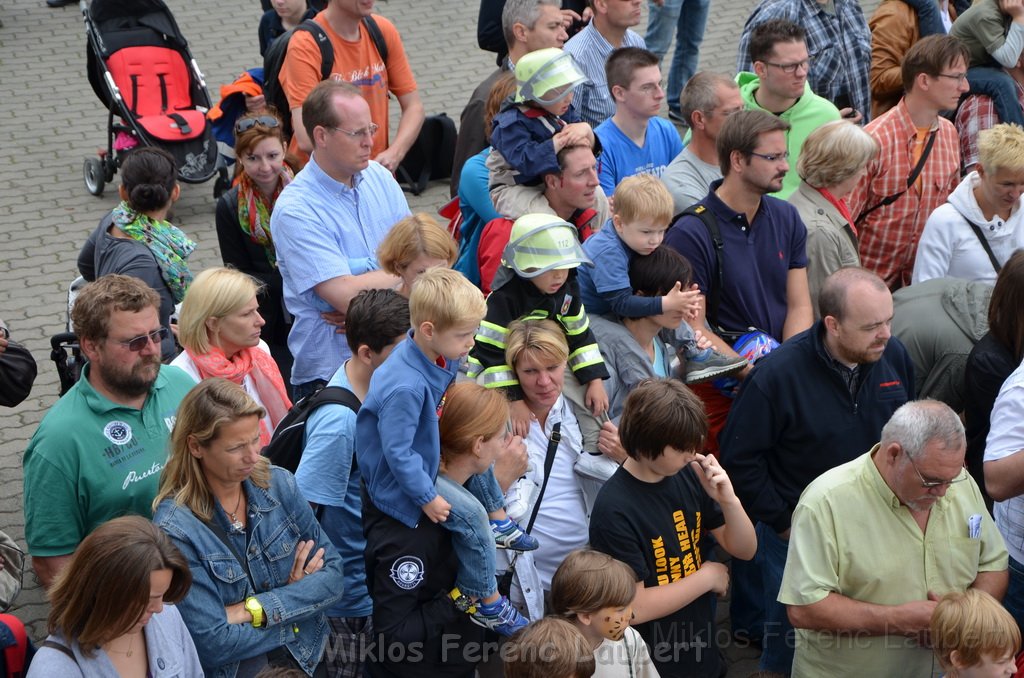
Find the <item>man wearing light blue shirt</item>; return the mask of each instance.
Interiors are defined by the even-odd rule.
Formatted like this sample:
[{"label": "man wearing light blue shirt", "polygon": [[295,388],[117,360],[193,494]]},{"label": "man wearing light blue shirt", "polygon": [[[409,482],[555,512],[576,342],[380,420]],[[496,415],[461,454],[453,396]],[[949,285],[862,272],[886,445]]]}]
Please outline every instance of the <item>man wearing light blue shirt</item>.
[{"label": "man wearing light blue shirt", "polygon": [[295,360],[291,377],[296,400],[324,384],[351,354],[344,335],[344,316],[353,297],[362,290],[393,287],[399,280],[379,269],[375,256],[377,247],[394,223],[411,214],[403,192],[391,173],[370,158],[376,126],[371,121],[369,106],[356,87],[341,81],[327,80],[317,85],[303,104],[303,124],[315,148],[308,164],[282,192],[272,213],[271,228],[284,284],[284,297],[287,310],[296,317],[287,342]]},{"label": "man wearing light blue shirt", "polygon": [[646,48],[644,39],[628,28],[641,22],[642,0],[588,0],[595,15],[590,23],[564,44],[564,49],[574,57],[582,71],[590,81],[575,90],[572,107],[584,121],[595,127],[611,117],[615,111],[615,103],[608,89],[604,65],[613,50],[620,47],[635,47]]}]

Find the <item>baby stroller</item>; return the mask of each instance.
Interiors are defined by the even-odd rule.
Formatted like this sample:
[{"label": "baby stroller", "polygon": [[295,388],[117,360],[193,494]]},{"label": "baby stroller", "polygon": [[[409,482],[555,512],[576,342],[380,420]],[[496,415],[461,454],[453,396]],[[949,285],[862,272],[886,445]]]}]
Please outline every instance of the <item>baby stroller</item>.
[{"label": "baby stroller", "polygon": [[71,311],[79,293],[86,283],[85,279],[79,275],[69,286],[67,298],[67,318],[64,332],[59,333],[51,337],[51,359],[55,364],[60,382],[60,396],[62,396],[79,380],[85,361],[71,318]]},{"label": "baby stroller", "polygon": [[112,181],[124,153],[137,146],[155,146],[165,149],[175,157],[180,181],[192,184],[203,183],[218,174],[213,196],[217,197],[230,186],[226,168],[218,161],[218,149],[206,120],[211,101],[203,76],[168,7],[160,0],[93,0],[90,5],[83,0],[81,4],[88,41],[87,60],[88,78],[98,97],[108,109],[106,150],[86,159],[84,165],[84,178],[87,190],[95,196],[102,195],[106,182]]}]

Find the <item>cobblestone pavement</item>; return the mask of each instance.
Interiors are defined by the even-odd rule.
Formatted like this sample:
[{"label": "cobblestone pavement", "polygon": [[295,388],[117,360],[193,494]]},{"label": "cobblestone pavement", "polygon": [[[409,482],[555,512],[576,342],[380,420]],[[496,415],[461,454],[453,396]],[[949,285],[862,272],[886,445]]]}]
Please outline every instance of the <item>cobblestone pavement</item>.
[{"label": "cobblestone pavement", "polygon": [[[78,249],[100,218],[116,204],[115,184],[99,199],[86,193],[82,178],[82,161],[105,144],[105,111],[88,84],[85,71],[86,46],[81,14],[75,5],[51,10],[40,0],[5,0],[0,11],[0,139],[4,139],[4,167],[0,169],[0,316],[8,322],[13,338],[28,345],[39,363],[40,373],[31,397],[23,405],[0,413],[0,528],[24,544],[21,455],[34,429],[58,394],[58,379],[49,355],[48,337],[64,329],[66,286],[77,274],[75,265]],[[475,39],[476,2],[449,0],[381,0],[375,10],[394,21],[401,32],[429,114],[444,111],[457,120],[468,93],[494,69],[493,55],[478,50]],[[216,98],[219,86],[259,62],[256,36],[259,8],[255,0],[167,0]],[[191,261],[195,271],[220,262],[214,227],[212,182],[197,186],[183,186],[181,199],[175,207],[175,222],[200,244]],[[714,0],[702,56],[702,66],[732,73],[736,38],[754,0]],[[29,625],[31,635],[40,639],[45,633],[46,603],[33,575],[29,573],[15,613]],[[409,201],[413,210],[434,211],[448,199],[446,182]],[[741,676],[752,670],[749,652],[730,651],[731,675]]]}]

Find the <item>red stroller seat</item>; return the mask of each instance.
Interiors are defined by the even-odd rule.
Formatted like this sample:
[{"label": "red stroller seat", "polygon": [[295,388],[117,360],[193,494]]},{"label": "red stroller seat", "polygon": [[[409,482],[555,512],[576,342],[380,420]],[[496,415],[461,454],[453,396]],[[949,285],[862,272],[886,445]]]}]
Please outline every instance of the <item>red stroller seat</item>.
[{"label": "red stroller seat", "polygon": [[190,96],[190,80],[188,68],[180,53],[167,47],[147,46],[135,46],[120,49],[110,56],[107,66],[127,106],[131,110],[140,126],[154,138],[166,141],[181,141],[199,137],[204,133],[206,122],[204,113],[195,109]]}]

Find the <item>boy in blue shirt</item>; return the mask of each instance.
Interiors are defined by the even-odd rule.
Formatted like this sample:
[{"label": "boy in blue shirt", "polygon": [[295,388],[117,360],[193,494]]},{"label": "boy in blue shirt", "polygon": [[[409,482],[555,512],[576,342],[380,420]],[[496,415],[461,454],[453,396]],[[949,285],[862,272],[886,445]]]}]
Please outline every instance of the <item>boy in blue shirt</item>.
[{"label": "boy in blue shirt", "polygon": [[[554,213],[543,195],[543,175],[561,172],[556,154],[567,146],[586,145],[599,152],[593,130],[570,109],[574,90],[587,81],[570,54],[558,48],[548,48],[528,53],[515,65],[516,93],[493,118],[490,140],[493,149],[487,159],[491,198],[497,213],[514,219],[528,213]],[[595,207],[600,214],[606,211],[606,199],[602,193],[595,196]]]},{"label": "boy in blue shirt", "polygon": [[615,192],[612,228],[605,227],[589,238],[583,245],[584,254],[601,266],[582,268],[579,273],[579,288],[583,303],[590,312],[602,315],[613,314],[621,318],[636,318],[685,311],[687,320],[677,331],[676,343],[680,346],[680,357],[684,359],[685,380],[689,385],[739,372],[748,364],[744,358],[727,356],[708,348],[697,348],[691,325],[699,316],[703,300],[697,284],[684,291],[679,283],[665,295],[660,297],[635,296],[629,279],[629,263],[634,256],[647,256],[660,246],[672,216],[673,202],[671,195],[659,179],[650,174],[639,174],[622,180]]},{"label": "boy in blue shirt", "polygon": [[[475,622],[506,636],[528,623],[496,589],[495,543],[514,550],[536,550],[538,543],[505,515],[503,494],[491,471],[471,478],[467,487],[479,501],[464,502],[453,496],[451,504],[435,490],[440,460],[439,421],[446,391],[456,377],[461,359],[467,356],[487,307],[481,292],[458,272],[437,266],[418,276],[408,300],[412,328],[373,375],[366,396],[356,420],[356,454],[370,500],[379,510],[411,528],[416,527],[422,515],[451,529],[459,564],[456,586],[451,595],[456,607],[471,614]],[[474,515],[487,510],[492,534],[478,535],[469,527],[480,523]]]}]

